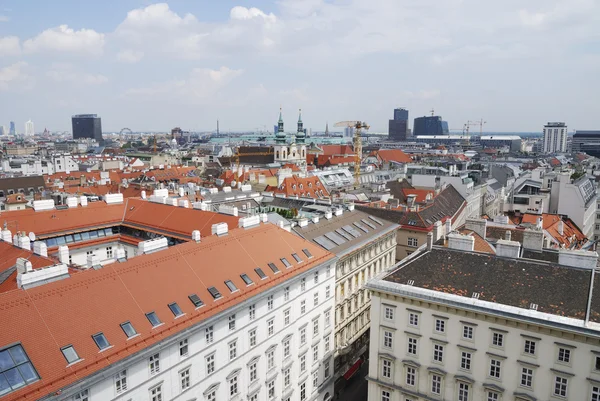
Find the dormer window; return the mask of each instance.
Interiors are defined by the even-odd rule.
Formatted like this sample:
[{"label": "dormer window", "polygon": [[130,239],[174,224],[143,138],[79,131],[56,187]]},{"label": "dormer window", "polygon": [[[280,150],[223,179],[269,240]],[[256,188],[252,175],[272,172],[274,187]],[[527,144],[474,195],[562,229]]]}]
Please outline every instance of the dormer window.
[{"label": "dormer window", "polygon": [[303,189],[303,184],[299,184],[300,191],[301,190]]}]

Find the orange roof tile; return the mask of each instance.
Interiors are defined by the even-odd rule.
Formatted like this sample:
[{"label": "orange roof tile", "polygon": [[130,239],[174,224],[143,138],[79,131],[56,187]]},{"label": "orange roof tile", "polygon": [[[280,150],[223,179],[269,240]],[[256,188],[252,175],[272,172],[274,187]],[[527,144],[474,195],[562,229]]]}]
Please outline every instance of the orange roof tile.
[{"label": "orange roof tile", "polygon": [[287,196],[295,196],[315,198],[322,198],[330,196],[327,189],[322,185],[318,177],[314,176],[310,177],[303,177],[293,176],[285,178],[283,182],[279,187],[271,186],[266,187],[265,191],[269,192],[285,194]]},{"label": "orange roof tile", "polygon": [[[19,323],[4,326],[0,333],[0,345],[21,343],[40,376],[40,380],[4,396],[3,400],[33,400],[54,392],[179,332],[187,329],[241,302],[316,266],[332,260],[334,255],[299,237],[268,223],[255,228],[231,230],[227,236],[202,238],[202,243],[188,242],[157,253],[139,256],[122,263],[114,263],[97,270],[92,269],[76,274],[69,278],[29,289],[0,294],[0,321]],[[68,367],[59,347],[71,344],[82,360]],[[91,336],[99,332],[103,332],[112,347],[100,353]],[[300,254],[304,261],[287,270],[278,260],[281,256],[293,261],[292,253]],[[130,321],[140,335],[128,340],[119,325],[126,321]],[[144,314],[153,310],[164,324],[153,329]],[[167,305],[176,301],[186,315],[175,320]],[[206,306],[196,309],[188,298],[189,294],[197,294]],[[218,289],[224,298],[214,301],[206,288],[213,286]],[[224,284],[224,280],[231,280],[240,289],[232,294]],[[242,273],[248,274],[256,284],[247,287],[240,277]],[[278,264],[281,272],[275,276],[266,265],[271,262]],[[260,266],[268,278],[261,281],[253,270]],[[302,252],[305,247],[315,256],[308,261]]]},{"label": "orange roof tile", "polygon": [[19,193],[14,193],[16,194],[10,194],[6,196],[5,203],[8,204],[24,204],[28,203],[28,201],[23,194]]},{"label": "orange roof tile", "polygon": [[427,196],[430,195],[430,200],[434,198],[435,192],[432,190],[420,189],[402,188],[402,191],[405,197],[409,195],[416,195],[416,197],[415,201],[418,203],[423,203],[427,202]]},{"label": "orange roof tile", "polygon": [[376,152],[378,159],[384,162],[394,161],[400,163],[408,163],[412,162],[411,157],[399,149],[381,149]]}]

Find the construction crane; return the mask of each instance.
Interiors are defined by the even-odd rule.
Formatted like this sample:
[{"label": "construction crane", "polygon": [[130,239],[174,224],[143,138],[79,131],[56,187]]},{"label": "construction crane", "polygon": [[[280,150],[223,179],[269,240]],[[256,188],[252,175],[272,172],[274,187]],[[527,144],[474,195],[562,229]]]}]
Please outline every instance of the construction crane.
[{"label": "construction crane", "polygon": [[467,123],[468,125],[472,125],[479,126],[480,130],[480,136],[482,135],[483,125],[487,123],[488,122],[484,121],[481,117],[481,119],[477,121],[468,121]]},{"label": "construction crane", "polygon": [[354,128],[353,142],[355,155],[354,166],[355,186],[358,187],[359,183],[360,168],[362,157],[362,149],[361,130],[367,130],[370,128],[365,122],[357,121],[343,121],[335,124],[334,127],[339,127]]},{"label": "construction crane", "polygon": [[[274,155],[273,151],[269,150],[265,152],[257,152],[243,153],[239,153],[239,148],[238,148],[232,158],[236,163],[236,167],[234,173],[234,180],[237,182],[239,178],[238,173],[240,165],[240,156],[265,156]],[[242,176],[243,178],[243,173]]]}]

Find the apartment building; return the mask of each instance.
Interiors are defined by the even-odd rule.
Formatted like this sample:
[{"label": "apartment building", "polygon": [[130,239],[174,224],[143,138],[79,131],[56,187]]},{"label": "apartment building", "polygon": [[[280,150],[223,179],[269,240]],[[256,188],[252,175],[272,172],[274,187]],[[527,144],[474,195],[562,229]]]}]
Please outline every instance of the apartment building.
[{"label": "apartment building", "polygon": [[542,250],[542,231],[525,230],[523,243],[507,240],[497,240],[494,249],[496,254],[476,252],[475,236],[452,233],[447,236],[445,246],[433,246],[433,238],[416,254],[406,258],[396,270],[381,275],[366,285],[372,292],[372,307],[368,401],[440,400],[467,401],[599,400],[600,394],[600,298],[593,290],[600,284],[595,273],[598,255],[594,252],[575,250]]},{"label": "apartment building", "polygon": [[364,287],[366,281],[387,270],[395,264],[395,241],[397,225],[356,210],[352,204],[345,209],[340,207],[333,210],[328,210],[320,216],[316,215],[311,219],[301,219],[298,225],[291,230],[299,236],[333,253],[339,258],[335,274],[335,362],[334,367],[336,380],[342,377],[349,379],[363,363],[361,357],[366,353],[369,340],[369,325],[370,307],[369,294]]},{"label": "apartment building", "polygon": [[216,234],[97,269],[74,272],[49,283],[44,274],[49,267],[37,268],[38,262],[46,266],[48,258],[35,257],[36,268],[24,258],[17,259],[18,283],[28,282],[26,292],[23,287],[0,294],[0,321],[12,322],[10,330],[0,330],[0,395],[3,400],[57,400],[64,401],[145,400],[154,401],[177,400],[278,400],[327,401],[333,397],[333,384],[335,255],[273,225],[260,223],[257,215],[241,220],[240,227],[229,231],[223,223],[215,226]]}]

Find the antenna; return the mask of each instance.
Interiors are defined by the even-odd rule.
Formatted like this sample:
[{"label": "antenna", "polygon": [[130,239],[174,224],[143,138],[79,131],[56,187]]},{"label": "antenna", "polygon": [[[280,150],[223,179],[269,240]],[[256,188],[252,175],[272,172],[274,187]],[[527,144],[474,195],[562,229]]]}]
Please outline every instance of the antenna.
[{"label": "antenna", "polygon": [[434,116],[434,112],[435,113],[433,108],[429,111],[431,112],[431,116]]}]

